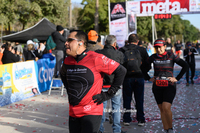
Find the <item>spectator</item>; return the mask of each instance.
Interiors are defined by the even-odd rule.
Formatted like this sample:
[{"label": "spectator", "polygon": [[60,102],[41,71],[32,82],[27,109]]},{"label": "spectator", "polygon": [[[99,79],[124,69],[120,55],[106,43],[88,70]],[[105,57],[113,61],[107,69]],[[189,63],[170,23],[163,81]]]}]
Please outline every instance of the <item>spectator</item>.
[{"label": "spectator", "polygon": [[[104,49],[95,51],[95,52],[100,53],[117,62],[121,64],[123,64],[124,60],[124,56],[123,53],[117,50],[116,49],[116,41],[117,41],[115,36],[113,35],[108,35],[106,39]],[[120,109],[121,103],[122,90],[120,88],[116,94],[111,98],[113,113],[112,112],[113,123],[113,127],[112,125],[113,131],[114,133],[118,132],[120,133],[124,133],[121,129],[120,121],[121,115]],[[105,92],[107,92],[111,85],[114,78],[114,75],[106,75],[105,73],[104,78],[103,87],[102,91]],[[102,121],[101,120],[100,132],[98,133],[103,133],[104,131],[103,123],[105,122],[105,113],[107,112],[103,112]],[[107,101],[105,101],[103,102],[104,108],[105,111],[107,105]]]},{"label": "spectator", "polygon": [[39,40],[36,38],[34,38],[33,41],[35,50],[37,50],[39,47]]},{"label": "spectator", "polygon": [[90,30],[88,34],[88,42],[87,49],[93,51],[95,51],[99,49],[104,49],[102,47],[97,44],[98,34],[96,31],[92,30]]},{"label": "spectator", "polygon": [[104,46],[101,42],[101,35],[98,35],[97,44],[103,48],[104,48]]},{"label": "spectator", "polygon": [[23,58],[24,58],[23,55],[23,49],[21,44],[18,43],[20,42],[15,42],[15,47],[13,47],[17,49],[16,50],[20,52],[20,61],[24,61]]},{"label": "spectator", "polygon": [[[60,72],[61,78],[63,83],[67,90],[69,102],[69,133],[98,133],[103,113],[103,102],[107,100],[112,98],[120,88],[126,71],[125,68],[115,61],[108,58],[101,54],[95,53],[97,52],[87,50],[86,47],[88,38],[86,34],[82,31],[76,30],[77,31],[72,31],[69,35],[67,40],[65,44],[66,46],[66,52],[68,56],[65,59]],[[109,75],[113,73],[115,75],[111,86],[108,92],[101,92],[103,83],[103,77],[104,73]]]},{"label": "spectator", "polygon": [[16,54],[14,54],[11,52],[12,48],[11,44],[7,43],[5,44],[1,47],[5,48],[5,49],[3,53],[2,62],[3,64],[12,63],[18,62],[20,59],[19,53],[20,54],[18,50]]},{"label": "spectator", "polygon": [[42,58],[49,58],[50,60],[54,60],[55,58],[56,57],[51,54],[53,53],[48,52],[50,51],[45,48],[43,52]]},{"label": "spectator", "polygon": [[[145,124],[144,109],[143,105],[144,101],[144,77],[143,72],[146,76],[145,72],[146,74],[146,59],[149,57],[145,48],[141,47],[138,46],[138,38],[137,34],[130,34],[128,38],[129,45],[126,45],[119,50],[123,52],[125,56],[124,65],[127,70],[126,76],[124,80],[123,87],[123,106],[126,111],[123,116],[124,125],[129,126],[132,120],[130,116],[131,106],[132,94],[134,91],[134,96],[136,104],[136,109],[137,111],[136,118],[138,122],[138,126],[144,126]],[[142,66],[141,64],[142,62]]]},{"label": "spectator", "polygon": [[1,60],[2,60],[4,50],[6,49],[1,47],[0,50],[0,65],[2,65],[3,64]]},{"label": "spectator", "polygon": [[[194,55],[198,55],[198,51],[193,47],[192,46],[191,42],[187,42],[186,45],[186,49],[184,51],[184,56],[185,60],[188,64],[191,71],[191,76],[190,80],[191,78],[191,83],[194,84],[194,83],[193,79],[195,75],[195,71],[196,67],[195,69],[196,62],[195,64],[195,59]],[[186,86],[189,86],[189,68],[188,71],[186,73],[186,82],[187,80]]]},{"label": "spectator", "polygon": [[56,31],[52,33],[52,37],[54,42],[56,43],[56,47],[54,51],[53,49],[52,53],[55,55],[56,59],[56,64],[54,70],[54,76],[55,78],[60,77],[59,70],[60,72],[62,61],[63,63],[64,55],[65,45],[66,39],[63,35],[64,31],[64,29],[61,25],[57,25],[56,30]]},{"label": "spectator", "polygon": [[39,55],[38,52],[35,51],[34,42],[32,40],[28,40],[27,43],[27,51],[25,57],[26,61],[29,60],[33,60],[37,61],[39,58],[40,56],[41,58],[41,52]]}]

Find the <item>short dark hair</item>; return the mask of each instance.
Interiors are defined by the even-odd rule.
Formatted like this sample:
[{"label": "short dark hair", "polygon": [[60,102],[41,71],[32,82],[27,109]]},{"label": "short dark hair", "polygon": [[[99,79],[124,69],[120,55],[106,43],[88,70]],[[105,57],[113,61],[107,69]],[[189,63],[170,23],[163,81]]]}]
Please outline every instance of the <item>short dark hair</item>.
[{"label": "short dark hair", "polygon": [[71,31],[70,32],[70,33],[74,32],[78,33],[74,36],[78,39],[84,41],[84,45],[87,46],[88,41],[88,37],[86,33],[84,31],[80,30],[73,30]]},{"label": "short dark hair", "polygon": [[9,49],[11,46],[11,44],[7,42],[1,46],[3,47],[1,48],[5,48],[5,50],[9,50]]},{"label": "short dark hair", "polygon": [[98,37],[97,42],[101,42],[101,35],[98,35]]},{"label": "short dark hair", "polygon": [[138,42],[138,38],[137,34],[130,34],[128,38],[128,42],[131,43],[137,43]]}]

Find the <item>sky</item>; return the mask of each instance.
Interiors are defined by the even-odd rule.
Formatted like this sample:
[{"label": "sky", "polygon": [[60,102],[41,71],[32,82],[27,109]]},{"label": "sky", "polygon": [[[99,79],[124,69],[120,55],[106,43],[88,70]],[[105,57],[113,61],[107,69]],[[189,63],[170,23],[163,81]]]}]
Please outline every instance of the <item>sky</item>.
[{"label": "sky", "polygon": [[[189,20],[192,25],[193,25],[200,30],[200,14],[187,14],[185,15],[181,15],[181,18],[184,20]],[[71,0],[73,4],[74,3],[80,3],[83,1],[81,0]],[[137,1],[151,1],[149,0],[134,0]]]}]

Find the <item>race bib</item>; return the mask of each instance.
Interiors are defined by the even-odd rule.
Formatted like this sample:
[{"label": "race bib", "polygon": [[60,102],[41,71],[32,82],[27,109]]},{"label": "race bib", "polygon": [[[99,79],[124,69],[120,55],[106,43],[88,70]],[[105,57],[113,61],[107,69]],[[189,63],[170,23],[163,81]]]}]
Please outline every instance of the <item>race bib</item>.
[{"label": "race bib", "polygon": [[163,87],[167,87],[168,85],[168,80],[156,80],[156,86]]}]

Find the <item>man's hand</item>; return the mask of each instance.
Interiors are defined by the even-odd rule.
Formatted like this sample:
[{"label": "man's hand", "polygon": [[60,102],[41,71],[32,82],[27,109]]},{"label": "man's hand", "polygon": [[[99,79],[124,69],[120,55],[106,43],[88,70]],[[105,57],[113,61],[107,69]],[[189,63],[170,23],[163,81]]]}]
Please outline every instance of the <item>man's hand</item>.
[{"label": "man's hand", "polygon": [[95,104],[96,102],[97,104],[98,105],[104,102],[105,101],[106,101],[112,98],[114,96],[107,93],[109,92],[101,92],[101,94],[94,95],[92,98],[93,98]]}]

